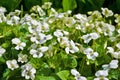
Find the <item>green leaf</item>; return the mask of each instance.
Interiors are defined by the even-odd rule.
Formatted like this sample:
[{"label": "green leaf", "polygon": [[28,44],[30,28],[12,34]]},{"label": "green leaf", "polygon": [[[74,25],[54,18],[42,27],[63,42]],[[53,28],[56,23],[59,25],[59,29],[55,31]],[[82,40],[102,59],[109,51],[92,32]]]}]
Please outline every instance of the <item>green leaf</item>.
[{"label": "green leaf", "polygon": [[117,10],[120,11],[120,0],[116,0],[116,2]]},{"label": "green leaf", "polygon": [[49,77],[45,76],[36,76],[35,80],[57,80],[52,76],[47,76]]},{"label": "green leaf", "polygon": [[3,63],[5,63],[5,59],[2,57],[0,57],[0,64]]},{"label": "green leaf", "polygon": [[77,4],[75,0],[63,0],[62,3],[64,12],[65,11],[70,10],[74,10],[77,6]]},{"label": "green leaf", "polygon": [[61,71],[57,73],[58,77],[62,80],[67,80],[69,75],[70,75],[70,72],[68,70],[65,70]]},{"label": "green leaf", "polygon": [[109,74],[109,78],[112,80],[115,80],[113,79],[118,80],[119,74],[120,72],[117,70],[111,70]]},{"label": "green leaf", "polygon": [[10,70],[9,69],[5,69],[7,70],[3,73],[3,78],[6,78],[6,80],[8,79],[10,75],[8,74],[10,74]]},{"label": "green leaf", "polygon": [[68,58],[65,58],[64,62],[65,66],[71,68],[75,68],[77,65],[77,61],[74,57],[70,56],[66,57]]},{"label": "green leaf", "polygon": [[[20,4],[20,2],[23,0],[0,0],[0,6],[2,6],[6,7],[8,11],[12,11],[16,9]],[[10,5],[10,3],[11,3],[11,4]]]}]

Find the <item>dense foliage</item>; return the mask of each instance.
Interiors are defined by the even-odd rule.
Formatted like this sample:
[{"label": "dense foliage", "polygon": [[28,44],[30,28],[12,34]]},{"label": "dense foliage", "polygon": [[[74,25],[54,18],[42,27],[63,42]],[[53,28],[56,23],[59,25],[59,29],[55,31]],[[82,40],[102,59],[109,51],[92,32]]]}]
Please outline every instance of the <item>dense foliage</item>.
[{"label": "dense foliage", "polygon": [[6,8],[8,12],[13,11],[16,9],[24,9],[24,11],[29,11],[29,10],[32,6],[39,5],[41,6],[44,2],[48,2],[48,1],[53,3],[52,7],[61,12],[62,10],[62,12],[64,11],[71,10],[75,11],[72,13],[79,13],[77,12],[83,13],[87,13],[88,11],[99,10],[102,8],[100,7],[106,7],[110,9],[114,12],[116,13],[120,13],[120,0],[56,0],[58,1],[54,0],[33,0],[35,1],[31,0],[0,0],[0,6],[2,6],[6,7]]},{"label": "dense foliage", "polygon": [[[101,10],[90,11],[87,15],[78,13],[79,14],[71,15],[72,11],[68,10],[71,6],[64,5],[64,10],[67,12],[58,12],[53,8],[51,7],[52,3],[47,2],[42,5],[33,6],[30,10],[30,13],[26,13],[23,17],[23,10],[15,10],[14,12],[6,13],[6,9],[0,6],[0,80],[24,80],[28,79],[37,80],[120,80],[120,14],[115,14],[107,8],[101,8]],[[62,4],[67,3],[66,0]],[[73,8],[77,6],[71,7]]]}]

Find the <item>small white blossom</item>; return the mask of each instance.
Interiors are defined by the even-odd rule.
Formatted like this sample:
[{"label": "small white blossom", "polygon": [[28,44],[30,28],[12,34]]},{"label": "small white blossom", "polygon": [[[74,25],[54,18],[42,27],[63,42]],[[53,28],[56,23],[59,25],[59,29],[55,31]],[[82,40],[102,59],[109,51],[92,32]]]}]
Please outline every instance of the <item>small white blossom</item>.
[{"label": "small white blossom", "polygon": [[61,30],[57,30],[54,32],[54,36],[59,37],[63,37],[63,34]]},{"label": "small white blossom", "polygon": [[120,43],[117,43],[116,46],[119,50],[120,48]]},{"label": "small white blossom", "polygon": [[36,49],[38,50],[32,49],[30,50],[30,54],[33,55],[34,58],[40,58],[44,55],[42,54],[48,50],[48,47],[42,46],[43,47]]},{"label": "small white blossom", "polygon": [[119,24],[120,22],[120,15],[116,14],[114,15],[116,19],[115,18],[115,22]]},{"label": "small white blossom", "polygon": [[110,68],[114,69],[118,68],[118,60],[112,60],[109,65],[110,67]]},{"label": "small white blossom", "polygon": [[72,27],[73,25],[74,23],[75,25],[76,20],[75,22],[74,18],[70,17],[64,17],[64,24],[68,27]]},{"label": "small white blossom", "polygon": [[120,59],[120,51],[112,53],[112,56],[117,59]]},{"label": "small white blossom", "polygon": [[19,65],[18,65],[16,60],[14,59],[15,60],[10,60],[6,61],[6,63],[9,69],[13,70],[19,67]]},{"label": "small white blossom", "polygon": [[45,2],[43,6],[42,4],[42,8],[45,9],[49,9],[51,7],[52,3],[50,2]]},{"label": "small white blossom", "polygon": [[115,26],[114,26],[110,24],[105,23],[103,29],[102,29],[105,36],[109,35],[110,37],[112,35],[115,30]]},{"label": "small white blossom", "polygon": [[23,63],[28,61],[27,56],[26,54],[22,55],[24,54],[18,54],[18,62],[19,62]]},{"label": "small white blossom", "polygon": [[19,41],[21,40],[17,38],[13,38],[15,39],[12,39],[12,43],[15,44],[16,44],[16,45],[15,49],[17,50],[21,50],[19,49],[23,50],[23,49],[26,45],[26,43]]},{"label": "small white blossom", "polygon": [[108,70],[100,70],[96,72],[95,75],[97,78],[94,78],[94,80],[108,80],[110,79],[106,78],[108,75]]},{"label": "small white blossom", "polygon": [[45,14],[44,10],[38,5],[37,6],[33,6],[31,10],[29,11],[33,12],[31,11],[38,13],[40,17],[41,16],[44,16]]},{"label": "small white blossom", "polygon": [[25,77],[25,79],[30,79],[34,80],[35,78],[36,69],[32,67],[32,65],[28,63],[26,64],[21,67],[22,69],[21,73],[22,77]]},{"label": "small white blossom", "polygon": [[49,24],[48,23],[44,21],[43,23],[42,21],[42,25],[41,30],[43,32],[48,32],[49,30]]},{"label": "small white blossom", "polygon": [[0,58],[6,51],[6,50],[0,46]]},{"label": "small white blossom", "polygon": [[70,41],[69,42],[69,46],[65,48],[66,53],[69,54],[69,52],[72,53],[78,52],[79,50],[79,49],[72,40]]},{"label": "small white blossom", "polygon": [[96,33],[90,33],[91,38],[94,40],[98,39],[100,36]]},{"label": "small white blossom", "polygon": [[107,8],[101,8],[102,12],[102,14],[106,17],[113,16],[113,12]]},{"label": "small white blossom", "polygon": [[79,72],[75,69],[71,69],[71,74],[74,76],[75,80],[87,80],[85,77],[81,76]]},{"label": "small white blossom", "polygon": [[40,33],[34,36],[31,36],[30,40],[33,42],[35,42],[37,44],[42,44],[46,42],[48,40],[52,39],[53,38],[52,35],[48,34],[50,35],[46,35],[42,33]]},{"label": "small white blossom", "polygon": [[87,80],[87,78],[82,76],[77,76],[79,77],[75,77],[75,80]]},{"label": "small white blossom", "polygon": [[83,35],[82,38],[84,41],[84,43],[89,43],[92,39],[95,40],[99,38],[100,36],[96,33],[91,33],[89,34]]},{"label": "small white blossom", "polygon": [[108,78],[104,77],[100,77],[98,78],[94,78],[94,80],[110,80]]},{"label": "small white blossom", "polygon": [[69,42],[68,37],[63,37],[61,38],[57,38],[58,42],[59,42],[61,47],[64,47],[69,46]]},{"label": "small white blossom", "polygon": [[15,25],[14,24],[16,25],[20,23],[19,22],[20,18],[17,16],[12,16],[8,21],[7,19],[7,24],[11,25]]},{"label": "small white blossom", "polygon": [[2,14],[6,12],[7,11],[4,7],[0,7],[0,14]]},{"label": "small white blossom", "polygon": [[71,74],[75,76],[80,76],[80,73],[75,69],[71,69]]},{"label": "small white blossom", "polygon": [[95,75],[97,77],[99,77],[104,76],[104,77],[108,76],[108,71],[106,70],[100,70],[96,72]]},{"label": "small white blossom", "polygon": [[32,54],[34,58],[41,58],[43,55],[43,53],[36,51],[38,50],[32,49],[30,51],[31,56]]},{"label": "small white blossom", "polygon": [[114,49],[111,47],[107,47],[108,50],[107,53],[114,53]]},{"label": "small white blossom", "polygon": [[89,43],[92,39],[90,35],[91,34],[85,34],[87,35],[83,35],[82,38],[84,41],[84,43]]},{"label": "small white blossom", "polygon": [[108,70],[109,72],[110,68],[109,64],[105,64],[103,65],[102,66],[103,70]]},{"label": "small white blossom", "polygon": [[86,48],[85,50],[84,48],[84,54],[86,54],[87,58],[93,60],[97,59],[95,58],[98,57],[98,53],[93,51],[94,50],[90,48]]},{"label": "small white blossom", "polygon": [[110,53],[114,58],[119,59],[120,59],[120,51],[116,52],[114,50],[112,47],[107,47],[108,50],[107,53]]}]

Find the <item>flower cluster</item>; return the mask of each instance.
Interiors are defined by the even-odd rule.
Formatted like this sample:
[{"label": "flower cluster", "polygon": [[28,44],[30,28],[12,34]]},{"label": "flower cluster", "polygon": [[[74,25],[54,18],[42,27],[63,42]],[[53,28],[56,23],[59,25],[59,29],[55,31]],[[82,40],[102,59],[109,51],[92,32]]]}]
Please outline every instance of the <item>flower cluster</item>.
[{"label": "flower cluster", "polygon": [[109,80],[107,77],[110,69],[117,69],[118,67],[118,60],[113,60],[108,64],[106,64],[102,66],[103,68],[103,70],[100,70],[95,73],[95,76],[98,77],[93,79],[95,80],[101,80],[101,79],[105,80]]},{"label": "flower cluster", "polygon": [[[0,25],[7,25],[4,27],[0,28],[4,31],[0,33],[0,66],[3,65],[7,65],[8,70],[12,70],[14,74],[20,73],[16,71],[21,71],[21,77],[26,79],[39,80],[43,79],[44,80],[53,79],[50,77],[54,77],[53,80],[56,79],[56,80],[60,78],[62,80],[86,80],[90,78],[92,78],[89,80],[103,80],[116,79],[116,75],[111,77],[110,71],[113,70],[111,69],[120,71],[119,65],[120,53],[120,16],[119,14],[115,14],[110,10],[107,8],[101,8],[101,11],[92,11],[88,12],[88,15],[84,14],[74,14],[74,16],[70,10],[66,12],[58,12],[53,8],[51,7],[52,3],[48,2],[46,2],[41,6],[37,5],[32,7],[29,14],[25,14],[21,16],[22,11],[18,10],[16,10],[7,14],[6,13],[6,9],[2,7],[0,7]],[[4,78],[0,78],[1,79],[6,79],[10,78],[10,80],[12,76],[6,69],[4,74],[3,75]],[[88,70],[88,73],[84,71],[84,70]],[[103,69],[101,70],[100,65]],[[73,75],[70,75],[70,71],[71,73]],[[118,73],[117,76],[120,76]],[[1,73],[1,68],[0,71]],[[9,76],[6,75],[8,74]]]}]

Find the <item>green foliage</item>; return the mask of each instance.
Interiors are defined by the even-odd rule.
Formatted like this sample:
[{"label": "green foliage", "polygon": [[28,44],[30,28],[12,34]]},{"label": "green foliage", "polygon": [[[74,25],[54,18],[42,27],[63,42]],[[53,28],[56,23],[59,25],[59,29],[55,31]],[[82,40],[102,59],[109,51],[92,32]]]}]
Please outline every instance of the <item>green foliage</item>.
[{"label": "green foliage", "polygon": [[[0,6],[2,6],[6,7],[9,12],[12,11],[14,11],[16,9],[21,9],[21,7],[22,5],[25,11],[29,11],[29,9],[33,6],[37,5],[41,5],[45,2],[52,2],[53,4],[52,6],[58,10],[59,11],[64,11],[71,10],[75,11],[74,13],[80,12],[83,13],[87,13],[88,11],[99,10],[100,10],[101,7],[107,7],[111,9],[115,12],[118,12],[119,14],[120,8],[120,1],[118,0],[110,0],[112,1],[106,0],[95,0],[97,1],[93,0],[56,0],[58,1],[52,0],[33,0],[35,1],[29,0],[0,0]],[[8,4],[11,3],[13,4]]]},{"label": "green foliage", "polygon": [[69,10],[73,10],[78,7],[77,6],[76,0],[63,0],[62,3],[64,12],[65,11]]},{"label": "green foliage", "polygon": [[6,7],[9,12],[15,10],[15,9],[20,7],[20,4],[22,0],[0,0],[0,6],[2,6]]},{"label": "green foliage", "polygon": [[57,80],[52,76],[36,76],[36,79],[34,80]]},{"label": "green foliage", "polygon": [[68,70],[64,70],[57,73],[57,74],[61,80],[68,80],[68,77],[70,73]]}]

